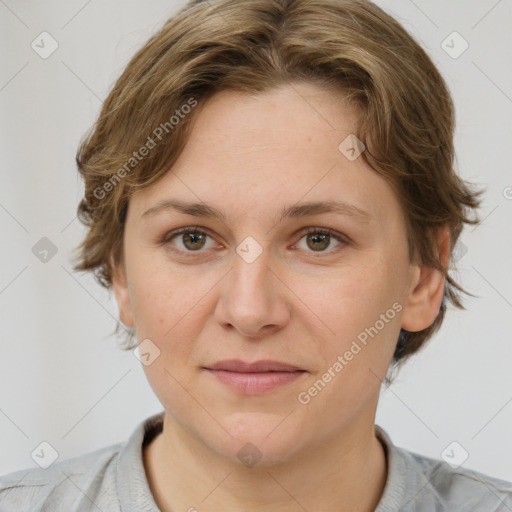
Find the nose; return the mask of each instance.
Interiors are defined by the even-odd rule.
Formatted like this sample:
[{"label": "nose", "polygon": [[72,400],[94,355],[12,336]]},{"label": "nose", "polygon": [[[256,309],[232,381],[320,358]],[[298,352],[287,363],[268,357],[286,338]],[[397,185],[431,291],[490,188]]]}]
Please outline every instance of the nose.
[{"label": "nose", "polygon": [[236,329],[242,336],[250,338],[260,338],[276,332],[286,326],[290,319],[289,292],[282,279],[269,265],[269,261],[264,252],[254,261],[249,263],[237,255],[234,260],[234,267],[223,282],[215,312],[216,321],[223,327],[229,329]]}]

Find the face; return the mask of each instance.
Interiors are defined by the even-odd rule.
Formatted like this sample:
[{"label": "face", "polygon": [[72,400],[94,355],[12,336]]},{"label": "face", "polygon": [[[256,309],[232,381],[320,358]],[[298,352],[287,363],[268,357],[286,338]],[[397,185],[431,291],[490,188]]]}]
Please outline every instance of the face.
[{"label": "face", "polygon": [[[248,441],[257,447],[262,464],[288,459],[337,438],[372,428],[380,387],[392,357],[401,326],[414,332],[431,325],[442,301],[443,281],[435,272],[425,275],[409,263],[404,219],[399,204],[389,185],[371,167],[338,146],[351,134],[357,118],[339,96],[307,84],[295,84],[252,96],[224,91],[213,97],[194,121],[192,135],[177,162],[163,178],[130,198],[124,234],[124,267],[116,269],[114,288],[122,322],[136,328],[137,338],[149,348],[151,363],[143,367],[151,386],[166,410],[166,419],[222,457],[237,461],[239,451]],[[249,374],[206,369],[232,358],[249,363],[266,359],[294,366],[302,371]],[[350,205],[336,210],[304,207],[306,203],[330,203]],[[197,202],[204,208],[183,206]],[[182,233],[185,227],[196,233]]]}]

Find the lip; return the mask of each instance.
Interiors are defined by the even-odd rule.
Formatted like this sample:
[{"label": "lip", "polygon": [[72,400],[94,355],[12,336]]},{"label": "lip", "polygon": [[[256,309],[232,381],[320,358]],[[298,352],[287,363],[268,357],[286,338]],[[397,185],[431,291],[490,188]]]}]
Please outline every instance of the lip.
[{"label": "lip", "polygon": [[222,370],[234,372],[252,373],[271,372],[288,372],[300,370],[305,371],[300,368],[287,363],[271,360],[261,360],[250,363],[237,359],[232,359],[228,360],[223,360],[208,366],[205,368],[212,370]]},{"label": "lip", "polygon": [[286,363],[268,360],[262,360],[250,363],[239,360],[223,360],[203,369],[215,376],[220,382],[234,390],[243,394],[250,395],[254,395],[267,392],[299,379],[302,376],[307,373],[307,371]]}]

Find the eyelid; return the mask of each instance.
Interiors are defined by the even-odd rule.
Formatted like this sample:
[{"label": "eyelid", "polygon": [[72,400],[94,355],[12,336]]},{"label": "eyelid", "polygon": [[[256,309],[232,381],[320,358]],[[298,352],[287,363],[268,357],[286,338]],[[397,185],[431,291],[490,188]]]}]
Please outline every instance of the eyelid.
[{"label": "eyelid", "polygon": [[[310,226],[300,230],[295,236],[300,236],[299,240],[291,246],[294,247],[309,233],[317,233],[329,235],[338,241],[343,247],[352,243],[352,240],[346,235],[333,229],[319,226]],[[205,235],[213,239],[215,238],[208,229],[200,226],[185,226],[165,233],[159,241],[159,245],[167,245],[173,238],[186,233]],[[183,254],[193,255],[195,253],[199,254],[204,252],[206,252],[200,249],[196,251],[185,251],[179,248],[173,247],[173,251]],[[307,251],[314,255],[322,256],[322,254],[329,255],[337,252],[337,248],[332,250],[322,251]]]},{"label": "eyelid", "polygon": [[[183,234],[189,234],[187,233],[195,234],[206,235],[211,238],[214,239],[213,235],[211,235],[208,229],[200,226],[183,226],[185,227],[175,229],[167,232],[163,235],[159,241],[160,244],[163,245],[169,242],[173,238]],[[193,251],[187,251],[190,252],[195,252]]]},{"label": "eyelid", "polygon": [[346,246],[351,245],[352,243],[351,239],[347,236],[333,229],[317,226],[312,226],[299,231],[300,239],[291,247],[294,247],[307,235],[311,233],[320,234],[326,234],[338,241],[341,245],[336,248],[325,251],[306,251],[315,257],[329,256],[335,254],[341,250]]}]

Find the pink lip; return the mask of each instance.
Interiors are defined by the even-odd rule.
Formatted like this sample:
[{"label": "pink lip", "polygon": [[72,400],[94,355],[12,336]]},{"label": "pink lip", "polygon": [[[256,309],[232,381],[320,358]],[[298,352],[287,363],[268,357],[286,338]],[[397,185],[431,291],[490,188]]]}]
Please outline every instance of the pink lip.
[{"label": "pink lip", "polygon": [[307,372],[295,366],[276,361],[266,360],[257,361],[253,363],[249,363],[239,360],[224,360],[209,366],[205,368],[208,372],[216,376],[224,384],[244,394],[259,394],[274,389],[298,378],[302,375]]},{"label": "pink lip", "polygon": [[212,365],[209,365],[205,368],[212,370],[223,370],[235,372],[243,372],[247,373],[258,372],[282,371],[287,372],[301,370],[299,367],[277,361],[269,360],[261,360],[250,363],[247,363],[238,359],[232,359],[220,361]]}]

